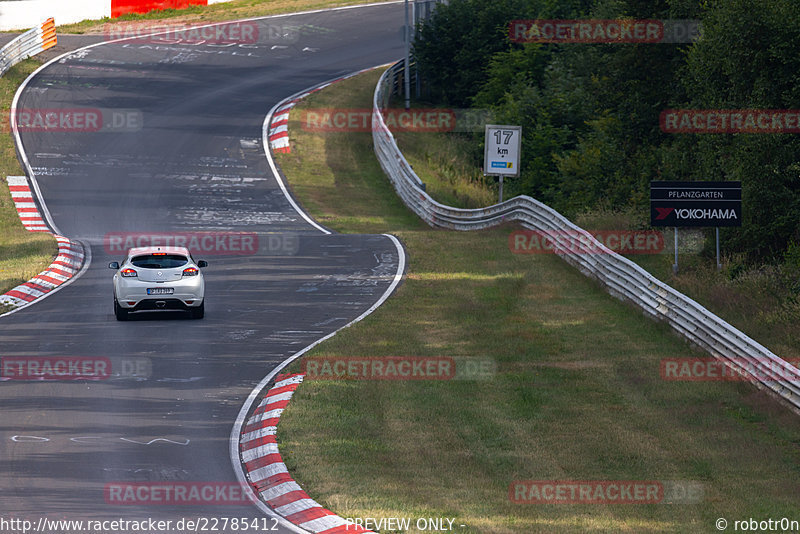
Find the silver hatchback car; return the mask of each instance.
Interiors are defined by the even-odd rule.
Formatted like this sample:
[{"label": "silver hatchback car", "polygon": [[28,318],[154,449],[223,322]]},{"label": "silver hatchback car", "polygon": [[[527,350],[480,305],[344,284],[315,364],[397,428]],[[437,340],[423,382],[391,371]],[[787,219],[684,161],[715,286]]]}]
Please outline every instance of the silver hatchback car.
[{"label": "silver hatchback car", "polygon": [[150,246],[131,248],[122,264],[115,262],[109,263],[109,268],[117,270],[113,277],[114,309],[117,320],[122,321],[128,319],[129,313],[143,311],[174,310],[188,310],[193,318],[199,319],[204,317],[204,280],[200,269],[207,266],[207,262],[202,260],[195,262],[188,250],[183,247],[168,247]]}]

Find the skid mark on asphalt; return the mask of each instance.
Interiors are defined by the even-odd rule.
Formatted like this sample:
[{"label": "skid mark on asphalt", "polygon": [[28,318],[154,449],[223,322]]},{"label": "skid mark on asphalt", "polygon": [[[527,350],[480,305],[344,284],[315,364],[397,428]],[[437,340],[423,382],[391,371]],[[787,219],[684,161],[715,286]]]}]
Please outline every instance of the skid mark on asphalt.
[{"label": "skid mark on asphalt", "polygon": [[[148,441],[141,441],[122,437],[92,436],[80,436],[67,439],[70,441],[79,444],[94,444],[103,441],[121,441],[135,444],[148,446],[157,443],[163,443],[182,446],[189,446],[190,439],[174,440],[167,438],[155,438]],[[20,443],[45,443],[58,440],[49,437],[30,435],[14,435],[9,438],[11,442]]]}]

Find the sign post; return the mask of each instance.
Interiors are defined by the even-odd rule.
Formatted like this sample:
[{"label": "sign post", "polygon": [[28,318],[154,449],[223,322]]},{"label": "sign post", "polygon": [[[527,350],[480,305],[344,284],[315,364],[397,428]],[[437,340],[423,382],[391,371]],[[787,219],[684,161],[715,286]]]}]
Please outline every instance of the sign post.
[{"label": "sign post", "polygon": [[674,227],[674,262],[672,267],[673,273],[677,274],[678,270],[678,255],[679,251],[678,242],[679,244],[678,235],[678,227]]},{"label": "sign post", "polygon": [[673,272],[678,271],[678,227],[716,227],[716,256],[717,270],[721,269],[719,246],[719,227],[739,227],[742,223],[741,182],[736,181],[716,182],[704,182],[650,181],[651,226],[671,226],[675,228],[675,261],[673,265]]},{"label": "sign post", "polygon": [[405,0],[404,5],[405,12],[404,13],[405,17],[404,36],[405,55],[404,62],[404,85],[405,107],[406,111],[410,109],[410,42],[411,34],[409,20],[409,5],[408,0]]},{"label": "sign post", "polygon": [[499,180],[499,202],[503,202],[503,177],[508,176],[515,177],[519,176],[519,165],[521,148],[521,126],[493,125],[486,125],[485,132],[484,176],[497,176]]}]

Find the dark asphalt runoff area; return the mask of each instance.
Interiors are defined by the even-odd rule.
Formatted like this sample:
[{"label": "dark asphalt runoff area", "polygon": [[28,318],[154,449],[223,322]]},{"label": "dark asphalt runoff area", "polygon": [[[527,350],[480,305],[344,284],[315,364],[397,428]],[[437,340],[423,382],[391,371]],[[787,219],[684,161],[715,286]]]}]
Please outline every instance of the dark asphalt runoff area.
[{"label": "dark asphalt runoff area", "polygon": [[[33,110],[102,110],[103,123],[94,131],[22,131],[22,144],[54,224],[65,235],[90,247],[91,264],[81,277],[60,291],[14,314],[0,318],[0,356],[108,358],[114,375],[102,380],[0,380],[0,518],[96,520],[178,520],[182,518],[265,517],[254,505],[119,504],[108,497],[108,484],[173,482],[236,483],[228,451],[231,428],[246,398],[259,381],[287,357],[359,316],[383,296],[398,268],[399,252],[387,236],[326,235],[306,222],[290,205],[268,167],[261,140],[263,118],[276,102],[311,85],[361,69],[393,61],[402,55],[403,4],[395,4],[259,20],[259,40],[243,43],[132,42],[107,44],[74,52],[38,73],[24,91],[17,108]],[[187,232],[254,233],[259,241],[258,251],[218,250],[194,256],[206,260],[206,318],[193,321],[177,311],[118,323],[113,314],[110,261],[120,260],[123,254],[104,245],[104,237],[118,234]]]}]

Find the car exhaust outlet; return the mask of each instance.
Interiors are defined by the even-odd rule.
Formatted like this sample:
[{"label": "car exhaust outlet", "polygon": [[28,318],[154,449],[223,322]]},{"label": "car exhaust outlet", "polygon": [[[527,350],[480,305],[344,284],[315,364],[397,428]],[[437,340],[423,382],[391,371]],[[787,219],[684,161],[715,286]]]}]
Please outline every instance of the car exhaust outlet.
[{"label": "car exhaust outlet", "polygon": [[166,302],[164,301],[156,301],[155,305],[156,305],[157,308],[163,308],[166,306]]}]

